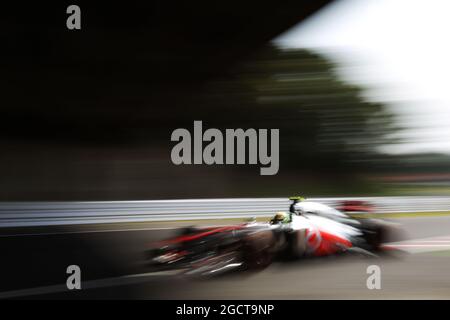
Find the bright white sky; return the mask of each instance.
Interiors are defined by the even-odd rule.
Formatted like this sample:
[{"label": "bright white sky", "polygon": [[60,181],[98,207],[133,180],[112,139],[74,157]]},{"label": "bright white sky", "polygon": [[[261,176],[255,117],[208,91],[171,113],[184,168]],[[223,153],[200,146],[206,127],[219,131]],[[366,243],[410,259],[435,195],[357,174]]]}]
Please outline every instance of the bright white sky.
[{"label": "bright white sky", "polygon": [[275,43],[284,47],[309,48],[323,53],[338,63],[340,75],[348,81],[364,85],[368,99],[387,103],[398,116],[399,125],[409,127],[397,135],[405,141],[398,145],[385,146],[384,151],[392,153],[427,152],[441,152],[450,153],[450,0],[340,0],[326,7],[307,20],[275,39]]}]

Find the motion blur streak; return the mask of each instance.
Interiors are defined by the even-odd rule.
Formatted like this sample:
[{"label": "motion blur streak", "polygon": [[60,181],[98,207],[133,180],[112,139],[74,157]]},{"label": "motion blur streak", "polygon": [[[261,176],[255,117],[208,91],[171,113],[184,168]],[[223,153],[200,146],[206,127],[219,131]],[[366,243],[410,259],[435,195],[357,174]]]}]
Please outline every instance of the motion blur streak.
[{"label": "motion blur streak", "polygon": [[[40,226],[103,223],[159,221],[172,221],[261,217],[272,216],[274,212],[286,210],[290,201],[286,198],[228,198],[226,199],[194,199],[172,200],[88,202],[34,202],[0,203],[0,227]],[[362,201],[371,203],[374,207],[374,213],[408,213],[441,212],[450,211],[450,196],[426,196],[416,197],[412,196],[406,197],[350,197],[308,198],[308,201],[315,201],[337,207],[342,201]]]},{"label": "motion blur streak", "polygon": [[[147,231],[137,230],[128,232],[110,232],[106,233],[57,235],[42,237],[29,237],[2,239],[3,249],[1,284],[1,292],[23,289],[39,288],[41,295],[37,295],[37,291],[25,291],[26,297],[53,298],[114,298],[165,299],[169,298],[190,299],[218,299],[222,298],[263,299],[336,299],[355,298],[359,299],[406,298],[449,298],[448,288],[450,283],[446,273],[450,265],[449,252],[447,248],[409,254],[397,253],[397,257],[387,257],[379,259],[348,257],[309,260],[275,263],[263,271],[255,273],[234,274],[207,281],[198,281],[164,273],[144,275],[148,273],[147,266],[137,262],[142,260],[142,253],[146,248],[148,241],[164,238],[172,234],[171,230],[159,230]],[[422,242],[426,239],[449,239],[450,217],[396,218],[401,222],[410,238],[403,244]],[[42,292],[42,287],[65,284],[65,268],[74,261],[79,264],[83,272],[83,281],[100,280],[78,292],[59,291]],[[382,273],[382,291],[369,291],[365,285],[367,276],[366,269],[369,264],[380,265]],[[135,281],[124,280],[122,276],[137,274]],[[28,261],[33,260],[34,272],[30,274]]]},{"label": "motion blur streak", "polygon": [[[155,1],[97,4],[91,1],[80,4],[83,18],[82,30],[68,30],[64,24],[66,3],[2,3],[0,105],[0,291],[6,296],[38,295],[42,297],[93,298],[290,298],[450,298],[450,241],[450,98],[447,79],[450,72],[448,0],[345,0],[333,2],[327,0],[263,1]],[[277,175],[260,176],[257,164],[176,166],[169,156],[176,142],[169,139],[176,128],[189,128],[196,121],[225,133],[229,128],[279,129],[279,161]],[[72,292],[60,291],[69,265],[79,265],[86,289]],[[328,204],[327,213],[334,212],[333,219],[311,214],[307,203],[294,196],[290,205],[283,196],[296,195]],[[212,265],[215,270],[244,266],[249,269],[199,282],[189,271],[202,273]],[[366,289],[367,264],[380,265],[382,290]],[[149,260],[162,269],[184,263],[193,267],[182,275],[149,272]],[[255,216],[260,219],[247,221],[243,227],[216,228]],[[202,237],[182,237],[199,231],[192,224],[210,228]],[[398,238],[385,240],[386,229]],[[318,252],[328,256],[316,259]]]}]

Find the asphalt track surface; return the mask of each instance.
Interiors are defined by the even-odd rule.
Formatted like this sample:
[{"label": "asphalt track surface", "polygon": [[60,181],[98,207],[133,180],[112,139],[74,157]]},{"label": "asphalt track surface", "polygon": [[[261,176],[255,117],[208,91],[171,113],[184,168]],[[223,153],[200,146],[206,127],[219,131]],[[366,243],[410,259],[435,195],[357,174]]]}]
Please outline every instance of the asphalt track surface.
[{"label": "asphalt track surface", "polygon": [[[393,244],[398,249],[381,258],[369,258],[350,256],[330,257],[296,261],[280,261],[259,272],[234,273],[207,280],[191,279],[176,274],[151,272],[146,266],[143,253],[150,242],[170,236],[177,224],[120,224],[96,226],[6,229],[0,230],[1,271],[0,276],[0,298],[67,299],[450,299],[450,216],[419,217],[391,219],[402,224],[407,238],[404,242]],[[67,277],[66,267],[75,264],[81,267],[82,289],[69,291],[65,285]],[[366,285],[368,265],[377,264],[381,270],[381,290],[369,290]]]}]

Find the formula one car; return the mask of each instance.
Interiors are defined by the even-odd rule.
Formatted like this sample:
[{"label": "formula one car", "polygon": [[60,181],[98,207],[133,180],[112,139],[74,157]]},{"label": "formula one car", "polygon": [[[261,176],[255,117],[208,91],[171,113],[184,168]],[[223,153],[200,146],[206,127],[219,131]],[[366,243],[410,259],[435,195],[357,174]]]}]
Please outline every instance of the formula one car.
[{"label": "formula one car", "polygon": [[376,219],[355,219],[329,206],[319,203],[305,200],[300,197],[292,197],[289,212],[279,212],[268,222],[264,223],[250,222],[236,225],[204,228],[198,228],[190,227],[179,230],[175,237],[153,244],[151,249],[147,252],[150,264],[153,268],[164,269],[183,269],[186,274],[203,275],[219,274],[227,271],[239,269],[254,269],[263,268],[270,264],[276,257],[304,258],[349,253],[355,253],[359,255],[375,257],[380,251],[385,241],[398,233],[398,226],[392,223]]},{"label": "formula one car", "polygon": [[252,222],[237,225],[201,228],[189,227],[180,229],[175,237],[152,244],[147,253],[147,257],[152,268],[157,270],[172,269],[184,269],[188,275],[195,275],[218,274],[231,270],[247,268],[260,268],[268,265],[276,253],[276,249],[274,245],[274,234],[269,225]]}]

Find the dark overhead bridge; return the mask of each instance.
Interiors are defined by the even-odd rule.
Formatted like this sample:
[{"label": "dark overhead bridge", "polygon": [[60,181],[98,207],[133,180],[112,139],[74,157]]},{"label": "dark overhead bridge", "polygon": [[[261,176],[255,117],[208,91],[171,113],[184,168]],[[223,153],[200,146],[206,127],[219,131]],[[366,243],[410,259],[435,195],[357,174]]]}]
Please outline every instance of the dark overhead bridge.
[{"label": "dark overhead bridge", "polygon": [[326,0],[264,1],[161,1],[105,2],[78,1],[81,11],[82,28],[78,32],[66,29],[66,8],[70,3],[48,4],[40,1],[25,5],[10,4],[2,6],[0,35],[2,44],[1,56],[2,80],[0,135],[3,139],[57,142],[118,141],[122,138],[129,143],[132,128],[144,128],[149,137],[158,137],[157,127],[166,128],[173,112],[186,110],[186,100],[196,96],[207,81],[224,75],[229,68],[287,29],[300,22],[331,1]]}]

